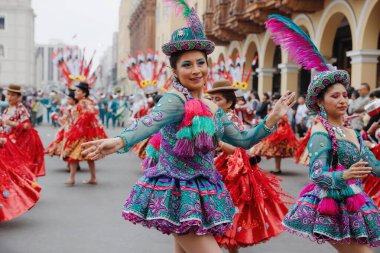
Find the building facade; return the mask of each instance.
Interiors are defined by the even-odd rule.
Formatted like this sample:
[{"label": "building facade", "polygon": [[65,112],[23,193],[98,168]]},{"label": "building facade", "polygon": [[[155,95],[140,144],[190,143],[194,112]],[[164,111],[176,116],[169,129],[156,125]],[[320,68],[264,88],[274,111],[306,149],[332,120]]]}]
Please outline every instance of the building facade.
[{"label": "building facade", "polygon": [[35,15],[31,5],[31,0],[0,0],[0,86],[6,86],[10,83],[14,83],[19,84],[25,87],[35,87],[34,67],[35,65],[34,58],[35,51],[34,36],[34,21]]},{"label": "building facade", "polygon": [[287,54],[274,44],[269,33],[265,30],[264,23],[268,15],[275,13],[288,16],[308,34],[327,61],[341,69],[345,69],[351,74],[352,86],[357,87],[363,82],[369,83],[373,89],[380,86],[380,71],[379,67],[380,43],[380,24],[379,20],[380,12],[380,0],[365,0],[361,1],[349,0],[291,0],[287,1],[237,0],[228,1],[220,0],[207,0],[203,20],[208,38],[214,41],[218,46],[211,56],[211,61],[216,62],[219,58],[226,59],[231,56],[234,61],[237,54],[246,55],[247,62],[251,62],[254,55],[258,55],[259,62],[251,81],[252,89],[258,90],[259,94],[277,91],[281,93],[287,90],[296,91],[300,94],[305,93],[310,80],[310,72],[302,70],[288,58]]},{"label": "building facade", "polygon": [[130,34],[130,51],[133,55],[138,51],[146,51],[147,49],[151,49],[155,50],[155,45],[156,27],[155,23],[156,19],[155,17],[156,11],[156,0],[140,0],[137,5],[132,14],[128,25]]}]

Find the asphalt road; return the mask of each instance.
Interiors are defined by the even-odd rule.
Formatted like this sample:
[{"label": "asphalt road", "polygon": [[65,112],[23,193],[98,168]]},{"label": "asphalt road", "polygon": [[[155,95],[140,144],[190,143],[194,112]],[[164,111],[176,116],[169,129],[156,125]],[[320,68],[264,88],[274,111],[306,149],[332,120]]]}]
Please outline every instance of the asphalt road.
[{"label": "asphalt road", "polygon": [[[89,177],[88,167],[86,163],[81,163],[82,169],[77,175],[75,187],[67,187],[63,183],[68,175],[65,163],[57,158],[46,157],[46,165],[47,175],[38,181],[43,187],[41,199],[33,209],[12,221],[0,223],[0,253],[80,253],[84,252],[99,253],[163,253],[172,252],[172,237],[161,234],[157,231],[127,222],[121,216],[121,208],[130,191],[133,184],[141,174],[140,162],[134,152],[122,155],[113,155],[96,163],[98,181],[98,185],[86,185],[81,182]],[[323,253],[334,252],[331,246],[318,244],[285,232],[266,243],[240,250],[241,253],[256,252],[275,253],[279,252],[284,253]],[[283,189],[292,196],[297,196],[301,188],[307,183],[307,167],[295,164],[290,158],[283,161]],[[37,127],[45,146],[52,141],[56,130],[48,126]],[[269,171],[274,165],[274,160],[264,160],[259,164],[262,168]],[[106,130],[110,137],[119,133],[121,129]]]}]

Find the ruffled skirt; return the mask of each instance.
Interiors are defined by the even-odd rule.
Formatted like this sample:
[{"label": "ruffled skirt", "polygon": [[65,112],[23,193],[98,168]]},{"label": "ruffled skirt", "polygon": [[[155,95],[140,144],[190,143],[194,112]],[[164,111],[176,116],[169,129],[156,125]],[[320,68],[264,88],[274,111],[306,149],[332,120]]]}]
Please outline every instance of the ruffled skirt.
[{"label": "ruffled skirt", "polygon": [[228,229],[225,235],[216,237],[217,241],[222,247],[233,248],[245,247],[257,244],[266,241],[275,236],[283,232],[283,230],[281,222],[288,210],[288,209],[281,197],[288,197],[282,191],[279,184],[279,179],[273,175],[270,175],[261,170],[257,165],[251,166],[248,155],[245,150],[236,148],[234,155],[228,155],[224,153],[216,159],[215,164],[218,170],[223,177],[223,181],[230,193],[233,201],[235,205],[238,209],[238,213],[234,216],[232,228]]},{"label": "ruffled skirt", "polygon": [[297,151],[298,141],[293,131],[287,121],[283,121],[278,127],[278,129],[272,134],[265,138],[251,149],[252,154],[260,156],[264,156],[268,158],[277,157],[282,158],[293,157]]},{"label": "ruffled skirt", "polygon": [[27,155],[33,164],[33,168],[31,168],[32,172],[37,176],[44,176],[45,174],[44,148],[41,140],[37,130],[35,130],[32,126],[22,131],[19,131],[18,133],[11,137],[12,140],[17,146],[24,155]]},{"label": "ruffled skirt", "polygon": [[231,226],[232,220],[235,210],[230,196],[223,183],[219,182],[216,184],[211,183],[207,178],[199,177],[187,181],[163,176],[150,178],[143,176],[137,182],[134,186],[123,208],[122,215],[125,219],[136,224],[138,223],[149,228],[154,228],[165,234],[169,234],[173,233],[181,235],[191,233],[199,235],[209,234],[216,235],[223,235],[227,229]]},{"label": "ruffled skirt", "polygon": [[353,242],[365,244],[374,247],[380,246],[380,219],[379,210],[374,204],[372,200],[363,192],[367,202],[360,208],[360,212],[349,213],[344,202],[339,202],[339,215],[334,216],[321,214],[317,210],[320,200],[318,192],[319,187],[315,187],[314,191],[304,194],[292,208],[283,221],[284,228],[290,232],[310,239],[319,243],[329,241],[333,243],[351,243]]},{"label": "ruffled skirt", "polygon": [[10,220],[24,213],[30,209],[36,204],[40,197],[41,187],[36,183],[35,176],[30,170],[34,165],[20,153],[19,149],[12,143],[8,142],[2,147],[0,147],[0,222]]}]

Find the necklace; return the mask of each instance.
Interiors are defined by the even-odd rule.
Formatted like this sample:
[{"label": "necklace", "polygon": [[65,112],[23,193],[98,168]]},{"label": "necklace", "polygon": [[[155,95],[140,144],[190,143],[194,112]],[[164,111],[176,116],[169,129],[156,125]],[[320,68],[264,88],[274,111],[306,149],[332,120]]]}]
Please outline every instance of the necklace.
[{"label": "necklace", "polygon": [[340,136],[341,138],[345,138],[346,136],[343,129],[339,126],[332,126],[332,128],[335,133],[336,134]]}]

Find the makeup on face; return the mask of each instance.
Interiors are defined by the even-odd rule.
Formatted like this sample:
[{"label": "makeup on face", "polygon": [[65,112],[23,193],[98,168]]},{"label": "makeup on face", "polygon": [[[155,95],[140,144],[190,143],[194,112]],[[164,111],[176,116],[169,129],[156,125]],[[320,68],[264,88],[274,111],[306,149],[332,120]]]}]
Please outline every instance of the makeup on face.
[{"label": "makeup on face", "polygon": [[196,90],[203,87],[206,81],[208,73],[208,69],[207,62],[202,52],[198,51],[190,51],[183,54],[179,59],[177,66],[176,73],[180,81],[183,86],[190,90]]}]

